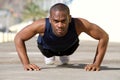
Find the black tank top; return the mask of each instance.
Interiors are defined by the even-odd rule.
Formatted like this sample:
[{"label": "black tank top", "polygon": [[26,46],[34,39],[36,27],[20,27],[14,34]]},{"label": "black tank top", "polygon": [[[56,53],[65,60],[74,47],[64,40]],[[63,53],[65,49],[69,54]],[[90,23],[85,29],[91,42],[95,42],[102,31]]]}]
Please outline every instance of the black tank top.
[{"label": "black tank top", "polygon": [[72,18],[71,22],[69,24],[68,31],[66,35],[62,37],[58,37],[53,33],[51,25],[48,18],[46,18],[46,27],[45,25],[46,28],[45,29],[44,36],[40,36],[39,34],[38,39],[38,43],[45,49],[49,49],[56,52],[57,50],[57,52],[61,51],[65,51],[66,50],[76,43],[79,39],[78,40],[78,36],[75,29],[74,18]]}]

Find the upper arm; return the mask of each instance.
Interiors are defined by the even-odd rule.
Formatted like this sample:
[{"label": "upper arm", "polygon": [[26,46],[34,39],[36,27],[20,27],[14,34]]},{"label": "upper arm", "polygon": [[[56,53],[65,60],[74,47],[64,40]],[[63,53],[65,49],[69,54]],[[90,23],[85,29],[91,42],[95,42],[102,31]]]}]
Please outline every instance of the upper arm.
[{"label": "upper arm", "polygon": [[108,34],[101,28],[97,25],[88,21],[84,19],[78,19],[82,22],[82,26],[79,28],[81,28],[81,32],[84,32],[95,39],[99,40],[104,38],[108,36]]},{"label": "upper arm", "polygon": [[15,39],[18,38],[25,41],[26,40],[30,39],[31,38],[38,33],[43,33],[44,32],[45,20],[43,19],[41,20],[36,21],[22,29],[21,31],[17,33]]}]

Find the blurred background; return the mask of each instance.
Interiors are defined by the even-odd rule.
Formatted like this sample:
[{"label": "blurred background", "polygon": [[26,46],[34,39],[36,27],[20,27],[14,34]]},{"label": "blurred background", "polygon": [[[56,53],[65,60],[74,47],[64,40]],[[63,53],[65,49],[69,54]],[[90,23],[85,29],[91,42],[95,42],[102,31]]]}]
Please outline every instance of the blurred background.
[{"label": "blurred background", "polygon": [[[71,11],[71,15],[74,17],[81,17],[86,19],[94,23],[95,23],[105,30],[109,35],[110,37],[110,42],[120,42],[120,37],[116,36],[120,34],[119,28],[120,26],[119,22],[120,20],[120,5],[119,0],[0,0],[0,43],[8,42],[13,41],[14,37],[18,31],[19,31],[24,27],[29,24],[30,24],[34,21],[38,19],[48,17],[49,15],[49,10],[52,5],[59,2],[68,5]],[[85,40],[95,40],[83,33],[80,37],[80,39]]]}]

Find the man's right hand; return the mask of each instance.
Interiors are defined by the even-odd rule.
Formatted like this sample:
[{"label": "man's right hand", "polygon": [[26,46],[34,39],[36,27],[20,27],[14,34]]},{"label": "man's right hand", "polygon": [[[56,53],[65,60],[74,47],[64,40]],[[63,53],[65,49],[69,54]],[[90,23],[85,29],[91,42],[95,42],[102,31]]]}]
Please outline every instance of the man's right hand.
[{"label": "man's right hand", "polygon": [[40,69],[41,68],[34,64],[25,64],[24,67],[25,70],[28,71],[39,71]]}]

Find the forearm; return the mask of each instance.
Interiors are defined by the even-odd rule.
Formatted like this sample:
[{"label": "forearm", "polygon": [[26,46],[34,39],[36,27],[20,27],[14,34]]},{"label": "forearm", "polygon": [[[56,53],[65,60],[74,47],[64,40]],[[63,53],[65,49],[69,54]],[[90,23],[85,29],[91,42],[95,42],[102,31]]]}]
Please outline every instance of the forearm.
[{"label": "forearm", "polygon": [[98,44],[97,50],[96,51],[96,55],[94,59],[94,64],[97,64],[95,65],[100,66],[103,60],[104,56],[106,52],[108,41],[108,37],[105,38],[100,40]]},{"label": "forearm", "polygon": [[15,37],[15,42],[16,50],[23,65],[31,63],[29,61],[29,58],[28,58],[26,49],[24,41],[18,38],[16,39]]},{"label": "forearm", "polygon": [[[96,52],[96,55],[93,63],[97,65],[98,66],[100,66],[103,60],[105,53],[106,50],[101,49],[103,48],[99,49],[98,47],[98,52]],[[100,51],[101,50],[103,51]]]},{"label": "forearm", "polygon": [[30,64],[29,59],[26,52],[17,50],[19,57],[23,65]]}]

